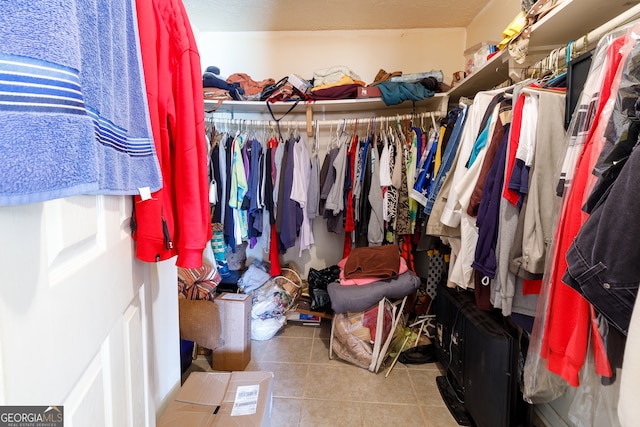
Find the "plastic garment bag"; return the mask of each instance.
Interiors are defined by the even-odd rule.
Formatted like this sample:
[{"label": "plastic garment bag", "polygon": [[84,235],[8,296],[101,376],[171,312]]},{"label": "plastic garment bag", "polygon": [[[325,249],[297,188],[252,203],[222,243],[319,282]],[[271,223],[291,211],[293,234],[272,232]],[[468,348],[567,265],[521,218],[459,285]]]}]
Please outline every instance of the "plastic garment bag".
[{"label": "plastic garment bag", "polygon": [[[547,360],[543,353],[544,347],[549,352],[548,341],[545,345],[545,334],[548,334],[550,321],[555,321],[549,314],[557,312],[558,306],[553,310],[551,304],[558,304],[557,300],[551,299],[557,286],[568,286],[563,283],[551,283],[553,277],[557,275],[554,259],[565,254],[557,254],[557,237],[548,253],[553,259],[547,260],[545,273],[543,279],[542,288],[536,312],[536,317],[525,364],[523,393],[524,399],[530,403],[542,403],[551,401],[564,394],[569,386],[568,381],[549,370]],[[564,187],[560,193],[564,195],[563,207],[560,214],[561,218],[565,214],[573,180],[573,174],[582,153],[582,148],[589,136],[589,131],[593,123],[594,118],[589,107],[593,102],[595,93],[601,82],[593,79],[599,79],[602,73],[608,48],[616,38],[625,33],[626,29],[619,29],[605,36],[599,42],[594,54],[587,83],[573,117],[567,133],[568,143],[561,176],[561,183]],[[586,341],[589,334],[588,330],[593,327],[584,317],[579,325]],[[571,344],[575,347],[576,342],[566,342],[567,349]],[[589,372],[594,375],[593,366]],[[555,319],[556,324],[560,319]]]}]

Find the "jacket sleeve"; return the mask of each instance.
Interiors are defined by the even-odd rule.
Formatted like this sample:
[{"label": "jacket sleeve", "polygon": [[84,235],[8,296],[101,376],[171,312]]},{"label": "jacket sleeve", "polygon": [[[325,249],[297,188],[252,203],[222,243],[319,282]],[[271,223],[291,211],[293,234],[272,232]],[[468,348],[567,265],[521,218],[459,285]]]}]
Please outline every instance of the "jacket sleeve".
[{"label": "jacket sleeve", "polygon": [[190,44],[179,59],[178,69],[174,76],[173,86],[175,90],[176,113],[175,128],[171,129],[175,150],[175,242],[178,254],[177,266],[193,268],[201,265],[204,247],[211,237],[209,200],[208,199],[208,176],[207,157],[208,151],[205,133],[204,118],[204,100],[202,86],[199,55],[184,7],[180,4],[183,15],[183,25]]}]

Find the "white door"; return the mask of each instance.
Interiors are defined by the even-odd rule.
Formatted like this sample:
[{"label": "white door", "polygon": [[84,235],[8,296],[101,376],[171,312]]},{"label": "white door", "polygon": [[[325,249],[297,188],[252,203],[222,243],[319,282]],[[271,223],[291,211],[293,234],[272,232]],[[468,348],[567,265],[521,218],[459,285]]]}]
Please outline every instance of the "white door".
[{"label": "white door", "polygon": [[[157,407],[180,382],[177,330],[177,301],[175,288],[158,296],[158,279],[155,267],[135,260],[129,228],[131,197],[81,196],[35,204],[0,208],[0,405],[63,406],[65,427],[108,426],[155,426]],[[159,306],[170,313],[156,313],[156,317],[168,316],[169,330],[155,331],[154,309]],[[170,353],[156,358],[157,351]]]}]

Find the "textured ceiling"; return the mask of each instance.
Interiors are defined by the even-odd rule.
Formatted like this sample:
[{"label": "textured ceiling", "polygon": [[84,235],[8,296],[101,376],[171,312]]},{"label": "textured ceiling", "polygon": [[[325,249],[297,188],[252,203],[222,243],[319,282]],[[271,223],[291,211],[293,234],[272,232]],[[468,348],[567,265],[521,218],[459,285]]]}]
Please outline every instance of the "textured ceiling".
[{"label": "textured ceiling", "polygon": [[183,0],[192,25],[196,31],[204,32],[215,31],[277,31],[334,30],[397,29],[466,27],[490,0],[460,0],[456,1],[436,0],[249,0]]}]

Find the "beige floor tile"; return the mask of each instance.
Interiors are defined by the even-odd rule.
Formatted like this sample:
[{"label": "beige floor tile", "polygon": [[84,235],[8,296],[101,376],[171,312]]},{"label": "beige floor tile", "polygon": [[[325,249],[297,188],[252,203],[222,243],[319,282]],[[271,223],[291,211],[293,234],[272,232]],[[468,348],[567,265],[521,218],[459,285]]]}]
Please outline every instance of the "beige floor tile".
[{"label": "beige floor tile", "polygon": [[271,421],[271,426],[278,427],[297,427],[301,425],[300,422],[301,410],[303,403],[302,399],[283,398],[273,397],[273,407]]},{"label": "beige floor tile", "polygon": [[271,340],[260,341],[256,340],[251,340],[251,349],[252,361],[257,361],[262,360],[264,353],[270,344]]},{"label": "beige floor tile", "polygon": [[445,406],[436,384],[436,377],[441,375],[438,370],[407,370],[417,398],[419,405]]},{"label": "beige floor tile", "polygon": [[320,328],[320,326],[314,326],[302,325],[296,322],[290,321],[276,334],[275,338],[276,337],[290,337],[309,338],[313,338],[316,332],[315,330]]},{"label": "beige floor tile", "polygon": [[273,397],[302,398],[304,393],[304,388],[307,378],[308,364],[281,363],[273,362],[258,362],[257,367],[259,371],[273,372],[274,378]]},{"label": "beige floor tile", "polygon": [[330,338],[331,330],[331,326],[332,320],[330,319],[323,319],[322,318],[320,327],[316,329],[316,333],[314,337],[324,339],[328,339]]},{"label": "beige floor tile", "polygon": [[365,377],[373,374],[361,368],[350,366],[338,366],[316,365],[311,364],[309,366],[304,395],[305,399],[314,399],[359,402],[362,392],[362,382]]},{"label": "beige floor tile", "polygon": [[421,406],[420,408],[422,412],[426,427],[458,427],[459,425],[451,415],[447,407],[445,406]]},{"label": "beige floor tile", "polygon": [[271,341],[270,345],[266,348],[261,357],[260,361],[291,363],[308,363],[310,359],[312,343],[313,340],[308,338],[299,338],[275,337],[270,340]]},{"label": "beige floor tile", "polygon": [[311,363],[318,364],[327,364],[333,366],[354,366],[348,362],[341,360],[334,352],[332,360],[329,357],[329,345],[330,341],[328,338],[326,339],[315,338],[313,344],[311,356]]},{"label": "beige floor tile", "polygon": [[304,400],[301,411],[300,426],[311,427],[358,427],[363,426],[360,403],[313,400]]},{"label": "beige floor tile", "polygon": [[369,427],[384,427],[391,426],[414,427],[422,427],[426,424],[423,419],[422,413],[418,405],[404,405],[390,404],[370,403],[362,402],[362,413],[363,425]]},{"label": "beige floor tile", "polygon": [[[333,360],[329,359],[330,320],[324,319],[319,327],[298,325],[290,323],[272,339],[264,341],[252,340],[252,360],[245,370],[274,372],[272,426],[290,427],[351,427],[402,426],[453,427],[458,426],[441,399],[434,379],[442,373],[440,364],[408,365],[396,364],[388,377],[384,377],[391,360],[376,374],[342,360],[335,355]],[[193,363],[182,379],[195,371],[211,372],[210,359],[201,355]]]},{"label": "beige floor tile", "polygon": [[361,402],[396,403],[417,405],[418,404],[407,369],[395,367],[385,379],[386,372],[382,371],[377,374],[371,374],[363,378],[362,383],[363,393],[361,397]]}]

